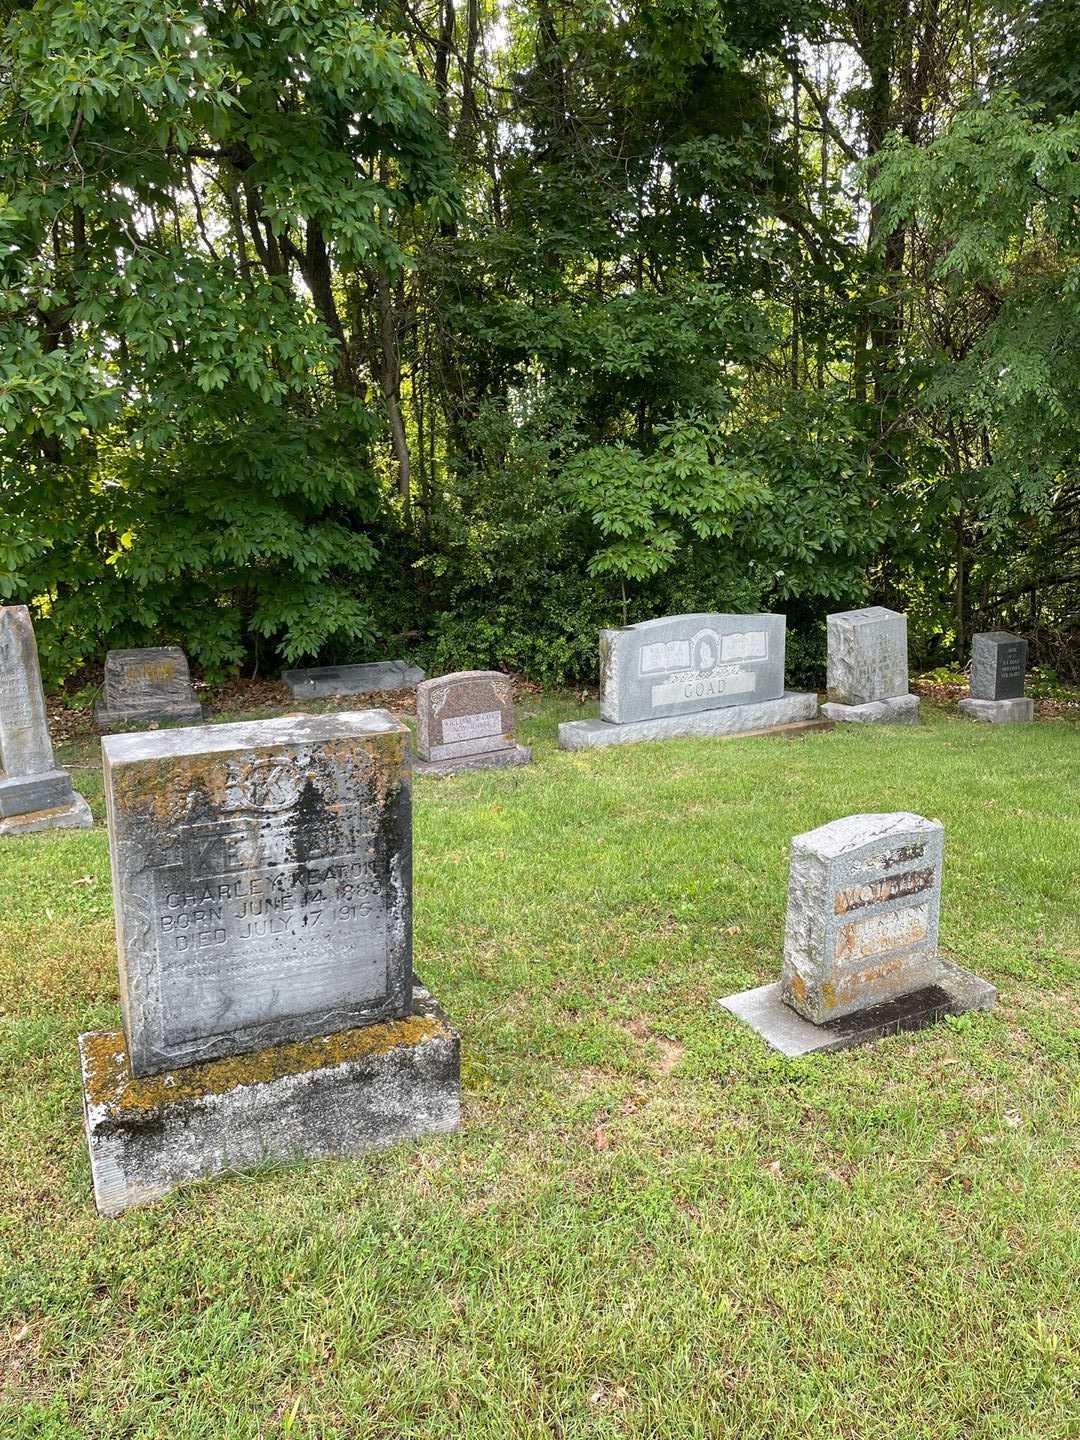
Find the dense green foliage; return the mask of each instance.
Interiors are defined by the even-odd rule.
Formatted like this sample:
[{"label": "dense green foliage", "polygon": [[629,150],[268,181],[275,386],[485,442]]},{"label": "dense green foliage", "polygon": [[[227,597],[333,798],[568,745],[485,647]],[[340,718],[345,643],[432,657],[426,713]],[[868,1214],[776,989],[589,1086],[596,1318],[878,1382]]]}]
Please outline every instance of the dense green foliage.
[{"label": "dense green foliage", "polygon": [[438,668],[497,663],[549,680],[593,676],[598,626],[674,609],[776,607],[789,613],[796,669],[814,675],[825,611],[872,598],[910,610],[918,660],[962,659],[972,629],[999,623],[1024,629],[1043,664],[1076,665],[1080,563],[1080,118],[1075,18],[1063,0],[1006,0],[944,11],[930,0],[588,4],[584,0],[353,5],[349,0],[9,0],[0,6],[0,597],[34,603],[47,666],[58,677],[111,645],[178,639],[205,670],[406,651]]}]

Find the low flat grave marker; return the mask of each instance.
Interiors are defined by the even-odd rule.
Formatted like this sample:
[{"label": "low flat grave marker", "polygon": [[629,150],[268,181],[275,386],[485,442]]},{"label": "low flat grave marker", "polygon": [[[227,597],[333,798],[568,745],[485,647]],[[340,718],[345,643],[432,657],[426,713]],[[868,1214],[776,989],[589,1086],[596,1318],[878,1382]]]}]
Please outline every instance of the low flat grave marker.
[{"label": "low flat grave marker", "polygon": [[945,1015],[992,1008],[997,998],[995,987],[942,958],[937,949],[944,833],[941,824],[907,812],[849,816],[792,839],[782,980],[725,998],[719,1003],[757,1030],[772,1046],[791,1056],[855,1045],[898,1030],[919,1028]]},{"label": "low flat grave marker", "polygon": [[509,676],[493,671],[469,671],[450,674],[424,681],[417,686],[417,758],[413,769],[419,773],[448,773],[453,771],[523,765],[531,761],[531,749],[515,743],[512,681]]},{"label": "low flat grave marker", "polygon": [[26,606],[0,606],[0,838],[53,828],[88,828],[93,819],[85,799],[74,790],[69,772],[56,766],[49,730],[32,619]]},{"label": "low flat grave marker", "polygon": [[1024,695],[1027,654],[1027,641],[1021,637],[1006,631],[979,632],[973,636],[971,674],[971,697],[959,701],[959,708],[972,717],[990,723],[1024,723],[1033,720],[1034,701]]},{"label": "low flat grave marker", "polygon": [[282,679],[289,687],[294,699],[313,699],[347,695],[361,695],[381,691],[394,691],[414,688],[425,679],[425,671],[402,660],[391,660],[366,664],[297,668],[282,672]]},{"label": "low flat grave marker", "polygon": [[192,688],[186,655],[179,647],[169,646],[109,651],[106,658],[104,678],[104,692],[95,709],[95,719],[99,729],[106,732],[124,727],[136,727],[165,722],[196,724],[203,719],[203,710]]},{"label": "low flat grave marker", "polygon": [[909,691],[907,631],[907,616],[880,606],[875,606],[833,614],[827,616],[827,703],[822,706],[822,715],[837,723],[916,723],[918,718],[918,697]]},{"label": "low flat grave marker", "polygon": [[369,711],[109,736],[103,742],[124,1033],[81,1036],[87,1132],[98,1208],[110,1215],[190,1179],[270,1158],[348,1154],[458,1124],[459,1042],[430,995],[413,979],[411,959],[411,810],[407,728],[384,711]]},{"label": "low flat grave marker", "polygon": [[812,694],[784,690],[786,621],[783,615],[703,613],[665,617],[600,633],[601,719],[568,722],[559,726],[559,745],[565,749],[580,749],[646,740],[702,735],[719,736],[759,731],[786,732],[810,728],[817,720],[817,698]]}]

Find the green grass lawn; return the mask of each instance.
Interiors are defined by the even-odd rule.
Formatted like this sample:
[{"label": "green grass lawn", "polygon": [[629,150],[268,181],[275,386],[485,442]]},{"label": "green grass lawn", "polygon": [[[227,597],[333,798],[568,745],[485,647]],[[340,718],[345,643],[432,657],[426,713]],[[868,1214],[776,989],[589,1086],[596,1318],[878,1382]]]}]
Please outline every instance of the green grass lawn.
[{"label": "green grass lawn", "polygon": [[[461,1133],[356,1161],[281,1167],[200,1184],[114,1222],[95,1216],[80,1111],[76,1034],[120,1023],[105,830],[28,837],[0,847],[0,1434],[7,1440],[193,1440],[204,1437],[722,1437],[734,1440],[979,1440],[1080,1435],[1080,727],[1059,722],[997,729],[927,708],[919,728],[843,727],[797,740],[686,741],[563,755],[554,748],[555,721],[578,711],[568,700],[525,705],[521,737],[536,747],[533,767],[415,783],[415,952],[417,968],[463,1033],[465,1107]],[[779,976],[790,836],[851,812],[909,808],[946,824],[943,950],[1000,986],[999,1009],[851,1052],[786,1062],[715,1003],[723,994]],[[77,782],[103,816],[94,745],[77,752]]]}]

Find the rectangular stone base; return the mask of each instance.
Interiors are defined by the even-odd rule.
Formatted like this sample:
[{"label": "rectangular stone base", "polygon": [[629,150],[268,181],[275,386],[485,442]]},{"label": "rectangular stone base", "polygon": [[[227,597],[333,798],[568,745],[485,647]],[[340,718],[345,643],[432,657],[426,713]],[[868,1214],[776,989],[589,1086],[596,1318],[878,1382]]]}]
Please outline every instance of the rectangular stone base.
[{"label": "rectangular stone base", "polygon": [[771,1047],[790,1057],[849,1048],[898,1032],[923,1028],[948,1015],[991,1010],[998,999],[994,985],[943,959],[935,983],[866,1009],[817,1025],[803,1018],[782,1000],[779,981],[720,999],[719,1004],[759,1033]]},{"label": "rectangular stone base", "polygon": [[911,724],[918,723],[919,697],[914,693],[857,705],[849,705],[833,702],[824,703],[821,708],[822,715],[831,721],[838,723]]},{"label": "rectangular stone base", "polygon": [[1029,723],[1033,721],[1034,699],[1023,697],[1010,699],[992,700],[972,698],[961,699],[958,703],[958,709],[975,719],[994,724],[1019,723]]},{"label": "rectangular stone base", "polygon": [[161,1196],[183,1183],[270,1161],[356,1156],[400,1141],[457,1129],[460,1111],[460,1038],[423,985],[416,983],[409,1017],[139,1078],[131,1076],[122,1032],[94,1032],[79,1036],[84,1090],[84,1117],[97,1209],[108,1217]]},{"label": "rectangular stone base", "polygon": [[724,707],[685,715],[622,723],[614,723],[601,720],[582,720],[566,722],[559,726],[559,746],[567,751],[654,740],[701,737],[721,738],[734,735],[792,733],[819,727],[817,719],[818,705],[816,693],[786,692],[778,699]]},{"label": "rectangular stone base", "polygon": [[67,770],[54,769],[30,776],[5,776],[0,771],[0,818],[20,816],[33,812],[54,809],[71,805],[74,793],[70,775]]},{"label": "rectangular stone base", "polygon": [[359,695],[381,691],[393,691],[413,688],[426,678],[424,671],[401,660],[390,660],[358,665],[329,666],[292,669],[283,672],[281,678],[289,687],[294,699],[324,698],[342,695]]},{"label": "rectangular stone base", "polygon": [[163,724],[176,725],[187,725],[200,724],[204,717],[201,702],[153,710],[139,711],[111,709],[100,703],[95,708],[95,725],[103,732],[144,729],[150,726]]},{"label": "rectangular stone base", "polygon": [[93,818],[87,801],[77,792],[72,791],[70,803],[58,806],[0,819],[0,837],[12,837],[52,829],[92,828]]},{"label": "rectangular stone base", "polygon": [[519,745],[503,749],[444,760],[425,760],[418,757],[413,760],[414,773],[430,775],[440,775],[461,772],[526,765],[531,761],[532,753],[531,748]]}]

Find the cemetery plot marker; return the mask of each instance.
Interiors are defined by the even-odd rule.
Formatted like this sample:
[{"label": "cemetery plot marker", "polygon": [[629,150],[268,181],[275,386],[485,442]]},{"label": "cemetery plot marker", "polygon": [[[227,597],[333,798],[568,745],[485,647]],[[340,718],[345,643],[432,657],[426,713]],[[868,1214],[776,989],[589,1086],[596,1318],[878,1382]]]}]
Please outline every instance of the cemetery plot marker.
[{"label": "cemetery plot marker", "polygon": [[720,1003],[759,1032],[776,1048],[790,1056],[851,1046],[897,1030],[918,1028],[948,1014],[991,1009],[997,998],[995,987],[939,957],[938,928],[944,835],[941,824],[906,812],[850,816],[793,838],[782,980],[723,999]]},{"label": "cemetery plot marker", "polygon": [[86,800],[74,790],[69,772],[56,766],[50,737],[33,626],[28,609],[23,606],[0,607],[0,838],[52,828],[87,828],[93,824]]},{"label": "cemetery plot marker", "polygon": [[152,648],[109,651],[106,658],[103,695],[95,708],[95,720],[101,731],[166,722],[193,724],[203,720],[203,710],[192,689],[186,655],[177,647]]},{"label": "cemetery plot marker", "polygon": [[993,631],[974,634],[971,670],[971,698],[959,701],[959,709],[975,718],[990,723],[1024,723],[1033,720],[1033,699],[1024,696],[1027,650],[1027,641],[1009,632]]},{"label": "cemetery plot marker", "polygon": [[493,671],[459,672],[424,681],[417,686],[417,759],[413,768],[420,773],[447,773],[453,771],[523,765],[531,760],[531,749],[515,743],[512,683],[509,676]]},{"label": "cemetery plot marker", "polygon": [[918,718],[918,696],[909,693],[906,615],[878,606],[828,615],[827,619],[827,676],[828,702],[822,706],[822,715],[839,723],[916,723]]},{"label": "cemetery plot marker", "polygon": [[311,699],[347,695],[361,695],[379,691],[393,691],[413,688],[426,677],[424,671],[401,660],[393,660],[366,664],[302,668],[286,670],[282,674],[282,679],[289,687],[294,699]]}]

